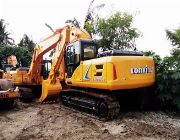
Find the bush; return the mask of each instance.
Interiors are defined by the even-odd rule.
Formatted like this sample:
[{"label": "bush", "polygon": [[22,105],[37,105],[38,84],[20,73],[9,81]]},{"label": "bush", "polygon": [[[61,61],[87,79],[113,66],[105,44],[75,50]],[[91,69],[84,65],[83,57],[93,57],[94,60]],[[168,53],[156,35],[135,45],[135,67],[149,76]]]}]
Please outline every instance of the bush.
[{"label": "bush", "polygon": [[154,59],[156,67],[156,89],[155,91],[157,96],[155,97],[156,102],[156,106],[160,107],[161,109],[168,110],[166,109],[175,111],[180,112],[180,71],[179,50],[173,50],[170,57],[166,57],[163,59],[160,58],[160,56],[155,54],[154,52],[150,51],[143,53],[147,56],[152,56]]},{"label": "bush", "polygon": [[168,75],[163,73],[158,73],[157,76],[157,87],[156,91],[158,96],[157,96],[159,103],[160,107],[164,109],[172,110],[176,111],[180,111],[180,72],[178,72],[171,71]]}]

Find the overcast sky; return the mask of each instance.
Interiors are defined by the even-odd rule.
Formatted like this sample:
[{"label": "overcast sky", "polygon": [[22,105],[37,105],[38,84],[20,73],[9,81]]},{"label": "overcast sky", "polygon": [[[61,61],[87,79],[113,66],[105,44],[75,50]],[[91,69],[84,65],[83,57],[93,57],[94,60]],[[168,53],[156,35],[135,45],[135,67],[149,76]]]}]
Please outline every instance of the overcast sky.
[{"label": "overcast sky", "polygon": [[[51,32],[45,25],[46,22],[55,29],[64,26],[64,22],[68,19],[76,18],[83,24],[84,19],[87,12],[88,7],[91,0],[0,0],[0,18],[5,19],[6,23],[8,23],[8,31],[10,31],[12,35],[11,35],[15,40],[17,44],[24,33],[32,37],[35,42],[39,42],[43,38],[51,34]],[[165,56],[169,54],[169,50],[171,49],[171,45],[169,40],[167,40],[165,32],[166,28],[171,30],[175,28],[180,27],[180,0],[95,0],[94,6],[103,3],[107,5],[99,11],[99,15],[108,16],[116,11],[127,12],[134,15],[135,17],[133,25],[134,27],[138,28],[141,33],[141,37],[136,41],[137,47],[140,50],[152,50],[161,55],[161,56]]]}]

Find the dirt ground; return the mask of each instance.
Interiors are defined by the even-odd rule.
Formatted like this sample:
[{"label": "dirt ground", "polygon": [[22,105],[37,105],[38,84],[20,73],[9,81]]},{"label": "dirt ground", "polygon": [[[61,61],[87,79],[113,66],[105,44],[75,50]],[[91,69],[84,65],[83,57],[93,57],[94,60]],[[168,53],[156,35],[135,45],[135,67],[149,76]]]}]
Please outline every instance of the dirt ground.
[{"label": "dirt ground", "polygon": [[141,112],[137,111],[124,112],[120,114],[118,118],[112,121],[104,122],[88,116],[83,114],[78,111],[66,107],[57,103],[53,104],[45,104],[41,105],[36,101],[28,104],[16,102],[14,108],[10,110],[0,110],[0,139],[5,140],[12,140],[10,139],[18,140],[35,139],[42,140],[46,139],[57,140],[74,140],[78,139],[83,140],[101,139],[108,140],[116,139],[139,140],[150,140],[163,139],[172,140],[170,139],[180,140],[180,118],[171,116],[159,111],[155,112],[149,111],[145,111]]}]

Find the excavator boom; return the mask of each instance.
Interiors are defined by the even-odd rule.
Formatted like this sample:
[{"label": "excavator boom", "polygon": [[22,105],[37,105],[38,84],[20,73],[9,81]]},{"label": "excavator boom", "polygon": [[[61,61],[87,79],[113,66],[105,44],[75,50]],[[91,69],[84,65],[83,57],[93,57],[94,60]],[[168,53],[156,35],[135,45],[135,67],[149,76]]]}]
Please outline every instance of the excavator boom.
[{"label": "excavator boom", "polygon": [[91,39],[91,37],[88,32],[87,32],[83,29],[78,28],[73,26],[74,25],[68,25],[64,27],[61,33],[60,41],[57,45],[55,49],[55,54],[52,60],[52,64],[50,72],[47,80],[43,80],[42,85],[42,93],[40,98],[40,102],[46,102],[52,100],[57,100],[62,89],[61,83],[60,82],[65,80],[65,73],[64,58],[65,54],[64,52],[66,47],[68,43],[75,41],[79,39]]},{"label": "excavator boom", "polygon": [[31,64],[28,74],[28,76],[30,80],[31,83],[41,84],[41,79],[40,74],[41,70],[42,66],[41,68],[43,61],[43,57],[46,53],[55,48],[60,40],[61,29],[60,31],[60,29],[58,30],[52,35],[47,38],[38,44],[34,50],[34,51]]}]

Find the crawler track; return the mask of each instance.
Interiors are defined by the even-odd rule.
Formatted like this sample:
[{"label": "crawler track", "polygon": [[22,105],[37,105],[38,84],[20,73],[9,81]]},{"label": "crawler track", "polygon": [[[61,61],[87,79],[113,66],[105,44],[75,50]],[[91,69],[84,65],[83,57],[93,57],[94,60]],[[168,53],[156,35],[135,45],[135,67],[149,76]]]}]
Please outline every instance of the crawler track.
[{"label": "crawler track", "polygon": [[60,101],[65,105],[69,107],[73,107],[74,108],[92,115],[95,116],[101,120],[110,120],[115,118],[118,116],[120,109],[120,107],[119,102],[115,96],[111,96],[100,92],[95,92],[97,93],[90,91],[90,92],[83,90],[75,89],[71,89],[69,90],[65,90],[61,92],[60,97]]}]

